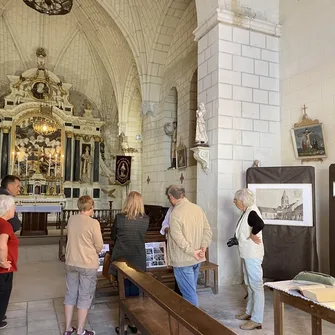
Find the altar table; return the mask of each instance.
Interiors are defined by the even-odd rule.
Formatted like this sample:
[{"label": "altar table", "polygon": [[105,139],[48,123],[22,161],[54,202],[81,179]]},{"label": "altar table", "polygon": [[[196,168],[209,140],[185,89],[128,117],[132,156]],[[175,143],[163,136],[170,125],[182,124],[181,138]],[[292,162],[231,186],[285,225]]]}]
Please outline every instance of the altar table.
[{"label": "altar table", "polygon": [[265,283],[265,286],[274,289],[274,335],[284,335],[284,304],[287,304],[305,312],[311,315],[311,321],[312,335],[322,335],[322,319],[334,324],[335,324],[335,302],[321,303],[311,300],[303,296],[298,291],[287,291],[287,287],[292,286],[293,281],[283,281],[279,282],[273,282]]},{"label": "altar table", "polygon": [[28,205],[16,205],[16,213],[22,213],[22,225],[20,235],[23,236],[48,235],[47,222],[47,217],[48,213],[58,213],[62,211],[62,205],[40,204],[30,204]]}]

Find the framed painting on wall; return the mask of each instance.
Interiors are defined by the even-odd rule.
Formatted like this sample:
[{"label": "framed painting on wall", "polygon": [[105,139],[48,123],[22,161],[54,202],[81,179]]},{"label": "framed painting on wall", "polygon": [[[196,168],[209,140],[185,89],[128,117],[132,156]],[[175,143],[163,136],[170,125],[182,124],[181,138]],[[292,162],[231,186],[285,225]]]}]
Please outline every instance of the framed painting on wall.
[{"label": "framed painting on wall", "polygon": [[177,168],[180,169],[185,169],[187,166],[187,148],[186,146],[181,144],[181,145],[178,146],[177,151]]},{"label": "framed painting on wall", "polygon": [[303,107],[304,112],[302,118],[300,122],[295,124],[291,131],[292,138],[294,150],[296,158],[303,161],[316,160],[321,160],[327,157],[325,140],[323,124],[316,120],[311,120],[306,113],[307,106]]},{"label": "framed painting on wall", "polygon": [[249,184],[248,188],[255,193],[256,205],[259,209],[262,215],[265,224],[277,225],[300,226],[313,226],[313,207],[312,184],[306,184]]}]

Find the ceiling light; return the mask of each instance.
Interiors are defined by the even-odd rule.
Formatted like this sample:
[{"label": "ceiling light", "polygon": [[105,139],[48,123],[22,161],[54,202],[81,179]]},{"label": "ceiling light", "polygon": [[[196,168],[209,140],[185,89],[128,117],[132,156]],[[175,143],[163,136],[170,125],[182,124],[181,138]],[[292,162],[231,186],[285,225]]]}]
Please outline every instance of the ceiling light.
[{"label": "ceiling light", "polygon": [[73,0],[23,0],[24,3],[31,8],[39,12],[39,13],[51,15],[63,15],[67,14],[71,11],[73,3]]}]

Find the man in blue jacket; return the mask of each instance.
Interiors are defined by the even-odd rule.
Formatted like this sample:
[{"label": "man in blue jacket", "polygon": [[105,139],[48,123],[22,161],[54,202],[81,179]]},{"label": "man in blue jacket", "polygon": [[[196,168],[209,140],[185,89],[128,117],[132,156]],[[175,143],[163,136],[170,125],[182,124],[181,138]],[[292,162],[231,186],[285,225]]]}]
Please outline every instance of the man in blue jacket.
[{"label": "man in blue jacket", "polygon": [[[20,194],[20,186],[21,186],[19,177],[12,175],[7,175],[2,179],[1,183],[0,192],[1,195],[9,195],[15,197]],[[14,233],[15,232],[21,229],[21,222],[16,213],[15,212],[15,216],[11,219],[7,221],[12,225]]]}]

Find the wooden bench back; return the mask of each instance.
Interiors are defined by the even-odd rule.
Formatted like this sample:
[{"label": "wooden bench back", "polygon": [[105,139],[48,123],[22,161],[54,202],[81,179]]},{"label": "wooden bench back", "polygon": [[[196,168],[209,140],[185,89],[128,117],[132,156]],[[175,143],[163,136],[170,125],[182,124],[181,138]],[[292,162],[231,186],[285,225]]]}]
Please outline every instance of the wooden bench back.
[{"label": "wooden bench back", "polygon": [[120,299],[125,299],[123,280],[123,278],[127,278],[137,286],[156,303],[165,310],[175,319],[193,334],[201,335],[208,334],[235,335],[237,334],[217,321],[201,310],[185,300],[173,291],[146,273],[145,273],[123,260],[119,260],[112,262],[118,271],[119,281],[119,295]]}]

